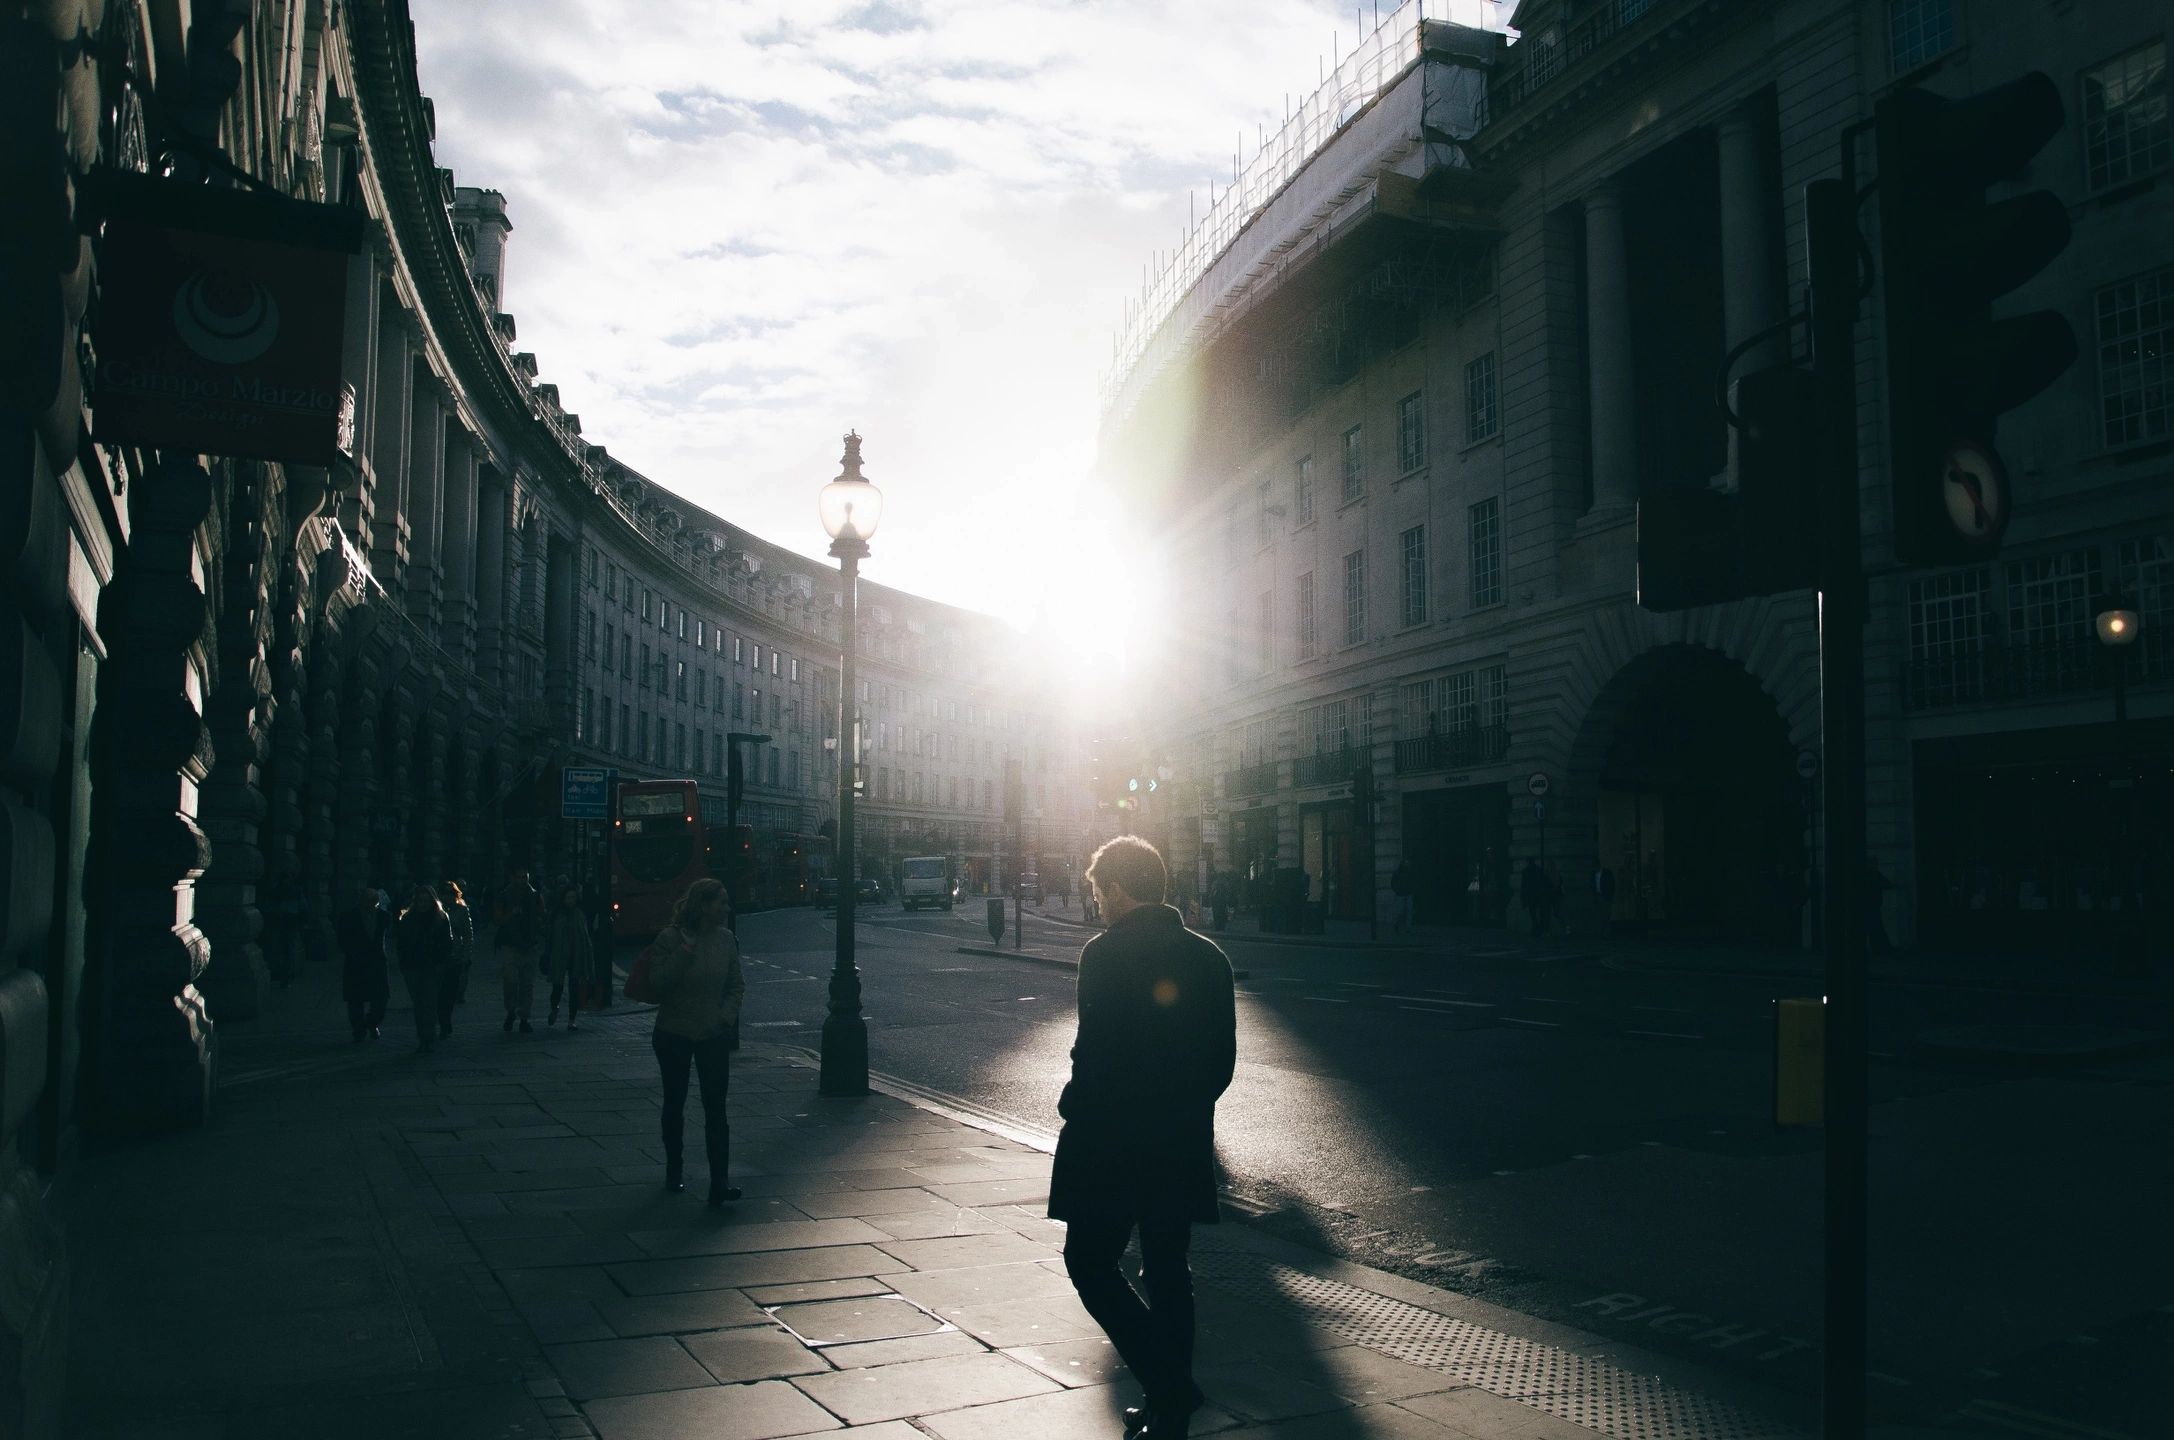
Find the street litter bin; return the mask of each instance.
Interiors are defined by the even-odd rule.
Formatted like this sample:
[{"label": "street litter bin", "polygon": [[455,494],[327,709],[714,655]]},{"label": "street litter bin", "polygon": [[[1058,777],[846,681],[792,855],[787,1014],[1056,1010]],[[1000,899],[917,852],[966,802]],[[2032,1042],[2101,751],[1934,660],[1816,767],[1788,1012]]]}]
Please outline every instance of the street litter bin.
[{"label": "street litter bin", "polygon": [[1005,901],[1000,897],[994,897],[987,900],[987,927],[993,944],[1001,941],[1007,923]]}]

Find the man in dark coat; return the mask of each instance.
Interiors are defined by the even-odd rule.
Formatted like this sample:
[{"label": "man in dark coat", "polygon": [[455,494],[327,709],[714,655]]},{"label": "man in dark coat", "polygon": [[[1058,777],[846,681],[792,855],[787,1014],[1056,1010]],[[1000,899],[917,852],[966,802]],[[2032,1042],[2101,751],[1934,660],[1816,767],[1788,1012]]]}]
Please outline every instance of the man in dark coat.
[{"label": "man in dark coat", "polygon": [[358,893],[354,903],[336,917],[335,931],[343,961],[342,986],[354,1042],[378,1038],[390,995],[385,950],[387,922],[375,887],[365,886]]},{"label": "man in dark coat", "polygon": [[[1083,948],[1078,979],[1078,1025],[1069,1080],[1058,1103],[1063,1124],[1054,1158],[1049,1215],[1068,1224],[1064,1261],[1080,1297],[1144,1389],[1148,1405],[1125,1413],[1127,1431],[1148,1440],[1183,1438],[1202,1397],[1192,1379],[1194,1304],[1187,1254],[1191,1224],[1218,1221],[1213,1111],[1235,1072],[1234,980],[1228,960],[1212,941],[1185,928],[1177,912],[1165,903],[1167,871],[1155,847],[1129,835],[1107,842],[1094,856],[1086,876],[1109,928]],[[1140,1231],[1145,1304],[1118,1267],[1134,1228]]]}]

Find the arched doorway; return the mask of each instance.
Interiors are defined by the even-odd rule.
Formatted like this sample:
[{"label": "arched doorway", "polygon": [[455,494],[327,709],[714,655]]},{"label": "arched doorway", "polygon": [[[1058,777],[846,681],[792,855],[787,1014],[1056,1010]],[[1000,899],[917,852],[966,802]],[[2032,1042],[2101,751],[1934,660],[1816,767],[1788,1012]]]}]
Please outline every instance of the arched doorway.
[{"label": "arched doorway", "polygon": [[1641,654],[1611,681],[1588,717],[1584,749],[1596,762],[1596,860],[1613,881],[1607,917],[1614,926],[1635,931],[1795,946],[1805,899],[1804,809],[1786,725],[1772,700],[1742,667],[1714,650],[1674,644]]}]

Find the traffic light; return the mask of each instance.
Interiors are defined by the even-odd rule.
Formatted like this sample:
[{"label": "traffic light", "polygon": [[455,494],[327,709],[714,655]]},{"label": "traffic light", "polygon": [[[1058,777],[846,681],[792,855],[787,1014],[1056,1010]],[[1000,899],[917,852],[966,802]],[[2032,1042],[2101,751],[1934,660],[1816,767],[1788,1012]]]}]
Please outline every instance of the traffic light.
[{"label": "traffic light", "polygon": [[2016,175],[2064,127],[2065,113],[2058,84],[2041,71],[1959,101],[1908,88],[1881,101],[1875,110],[1885,315],[1890,467],[1896,557],[1906,565],[1966,564],[1996,552],[2012,506],[2007,476],[1993,444],[1998,417],[2043,390],[2077,358],[2076,336],[2065,318],[2049,310],[1995,320],[1990,304],[2040,272],[2070,241],[2066,207],[2044,189],[1989,202],[1986,187]]}]

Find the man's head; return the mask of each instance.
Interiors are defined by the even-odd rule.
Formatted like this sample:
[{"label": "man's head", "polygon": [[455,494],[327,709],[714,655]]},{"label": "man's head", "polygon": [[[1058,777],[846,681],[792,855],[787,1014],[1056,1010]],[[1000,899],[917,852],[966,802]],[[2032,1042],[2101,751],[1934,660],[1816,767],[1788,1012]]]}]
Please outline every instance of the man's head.
[{"label": "man's head", "polygon": [[1120,836],[1101,845],[1089,863],[1087,881],[1096,889],[1097,903],[1112,922],[1140,904],[1162,904],[1167,894],[1167,871],[1160,853],[1148,842],[1135,836]]}]

